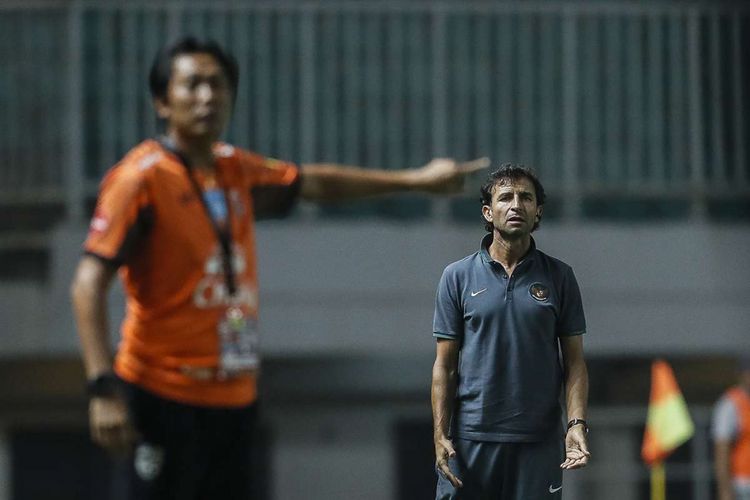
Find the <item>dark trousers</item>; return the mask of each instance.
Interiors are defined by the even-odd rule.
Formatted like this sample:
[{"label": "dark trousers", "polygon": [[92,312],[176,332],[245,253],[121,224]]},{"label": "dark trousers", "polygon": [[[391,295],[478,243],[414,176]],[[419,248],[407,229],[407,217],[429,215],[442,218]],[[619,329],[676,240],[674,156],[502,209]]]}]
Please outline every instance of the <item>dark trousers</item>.
[{"label": "dark trousers", "polygon": [[140,436],[128,467],[129,498],[133,500],[247,500],[251,498],[251,450],[256,420],[256,409],[254,405],[240,408],[214,408],[190,406],[166,400],[130,384],[124,384],[132,419]]},{"label": "dark trousers", "polygon": [[555,437],[541,442],[525,443],[506,443],[453,439],[456,456],[448,460],[451,470],[463,483],[463,488],[454,488],[447,479],[438,473],[436,500],[460,499],[471,500],[562,500],[562,471],[559,466],[563,461],[564,451],[562,438]]}]

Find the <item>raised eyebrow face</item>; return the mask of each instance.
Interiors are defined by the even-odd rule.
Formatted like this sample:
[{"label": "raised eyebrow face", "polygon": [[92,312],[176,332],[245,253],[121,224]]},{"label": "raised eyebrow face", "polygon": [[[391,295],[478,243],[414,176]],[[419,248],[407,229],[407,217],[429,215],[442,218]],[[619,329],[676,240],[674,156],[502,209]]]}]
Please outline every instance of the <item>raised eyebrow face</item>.
[{"label": "raised eyebrow face", "polygon": [[511,197],[514,193],[518,193],[523,199],[530,200],[535,200],[535,193],[533,189],[529,190],[526,186],[522,186],[517,183],[511,183],[513,184],[497,185],[494,194],[494,199],[499,200]]}]

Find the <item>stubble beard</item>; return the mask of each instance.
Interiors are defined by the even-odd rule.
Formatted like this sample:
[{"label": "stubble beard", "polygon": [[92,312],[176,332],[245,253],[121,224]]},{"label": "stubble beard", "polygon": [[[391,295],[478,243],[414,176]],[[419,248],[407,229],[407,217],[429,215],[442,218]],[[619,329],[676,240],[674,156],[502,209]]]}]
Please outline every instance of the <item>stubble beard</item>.
[{"label": "stubble beard", "polygon": [[530,231],[529,231],[524,228],[511,229],[499,228],[495,227],[501,239],[510,242],[515,242],[521,240],[530,235]]}]

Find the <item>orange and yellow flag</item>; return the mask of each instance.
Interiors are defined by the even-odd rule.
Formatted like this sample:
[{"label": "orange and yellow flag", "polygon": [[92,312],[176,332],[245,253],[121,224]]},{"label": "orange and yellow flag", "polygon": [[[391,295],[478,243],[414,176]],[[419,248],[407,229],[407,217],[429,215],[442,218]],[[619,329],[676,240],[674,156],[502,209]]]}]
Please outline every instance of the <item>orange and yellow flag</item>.
[{"label": "orange and yellow flag", "polygon": [[666,500],[666,478],[663,460],[678,447],[692,437],[694,430],[694,426],[683,397],[675,378],[672,370],[668,363],[662,360],[656,360],[652,365],[652,376],[651,389],[647,420],[641,452],[643,460],[651,469],[651,500]]},{"label": "orange and yellow flag", "polygon": [[662,461],[676,448],[691,438],[694,432],[694,426],[683,397],[670,366],[665,360],[656,360],[652,365],[652,374],[651,389],[647,420],[641,452],[644,462],[649,465]]}]

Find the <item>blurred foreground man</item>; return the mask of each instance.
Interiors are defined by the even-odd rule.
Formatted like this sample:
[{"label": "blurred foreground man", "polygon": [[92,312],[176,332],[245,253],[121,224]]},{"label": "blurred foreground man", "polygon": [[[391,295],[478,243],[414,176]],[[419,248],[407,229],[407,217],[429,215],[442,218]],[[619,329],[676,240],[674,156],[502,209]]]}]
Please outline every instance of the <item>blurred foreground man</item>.
[{"label": "blurred foreground man", "polygon": [[[165,136],[139,143],[104,178],[82,257],[72,285],[72,296],[88,381],[90,425],[93,441],[114,452],[133,453],[130,497],[140,499],[249,499],[250,455],[259,364],[257,324],[258,296],[253,222],[257,217],[285,215],[297,197],[312,200],[342,200],[402,191],[453,192],[459,189],[466,174],[484,166],[485,160],[460,165],[450,160],[436,160],[422,168],[399,171],[370,170],[332,165],[297,165],[268,158],[218,142],[231,113],[238,82],[237,64],[214,43],[187,38],[163,49],[152,65],[149,83],[157,116],[166,123]],[[118,268],[127,296],[127,314],[121,329],[122,339],[114,362],[108,338],[107,291]]]},{"label": "blurred foreground man", "polygon": [[714,410],[712,425],[712,433],[714,441],[715,463],[715,470],[717,482],[717,500],[750,500],[750,355],[740,361],[739,366],[740,375],[738,385],[728,389],[717,403]]},{"label": "blurred foreground man", "polygon": [[[432,401],[437,475],[437,499],[545,500],[562,498],[562,470],[584,467],[589,459],[586,419],[588,380],[581,339],[586,327],[580,293],[572,268],[538,250],[530,233],[538,227],[545,198],[543,186],[530,170],[514,165],[505,165],[491,174],[481,191],[482,212],[487,232],[479,251],[446,267],[438,286],[433,331],[437,341],[437,354],[432,376]],[[568,423],[563,440],[559,398],[564,385]]]}]

